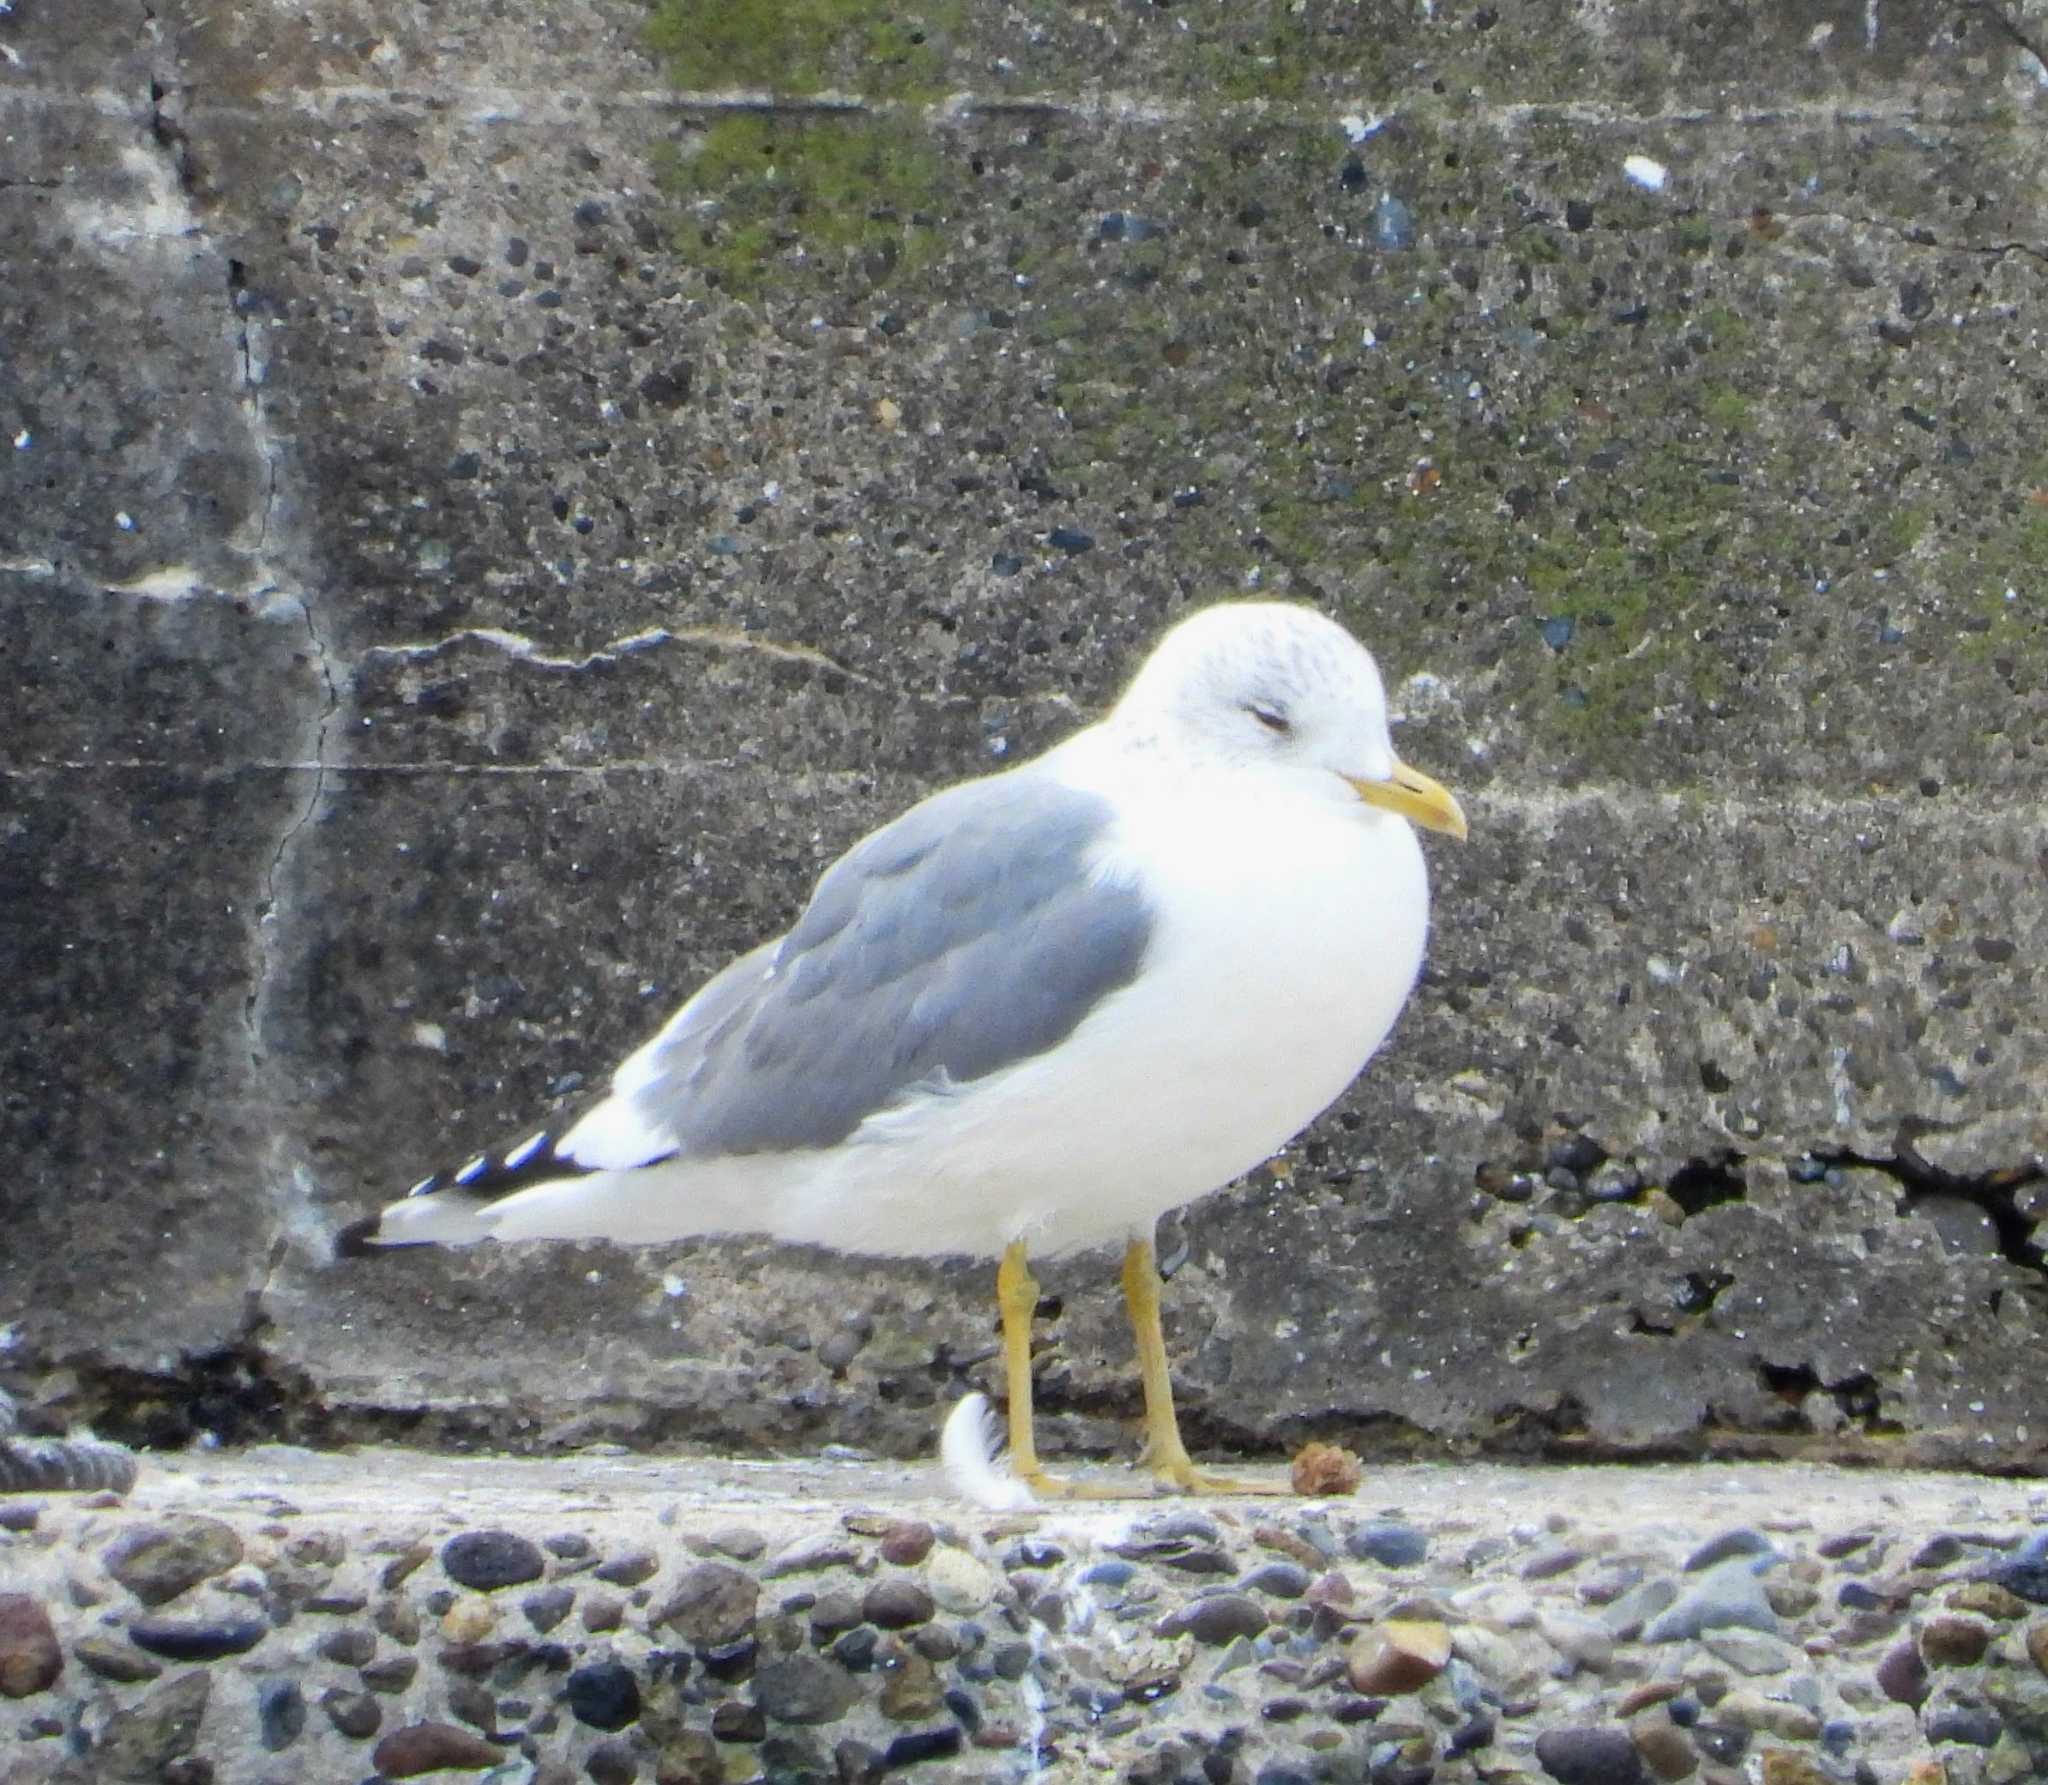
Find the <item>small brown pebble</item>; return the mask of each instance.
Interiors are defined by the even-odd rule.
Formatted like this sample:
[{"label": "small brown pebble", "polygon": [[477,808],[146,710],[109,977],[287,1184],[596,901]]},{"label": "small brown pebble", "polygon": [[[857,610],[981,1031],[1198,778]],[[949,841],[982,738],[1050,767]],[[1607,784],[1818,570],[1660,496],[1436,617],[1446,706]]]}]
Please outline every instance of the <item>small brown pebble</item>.
[{"label": "small brown pebble", "polygon": [[320,1705],[333,1727],[342,1735],[354,1740],[364,1740],[376,1733],[382,1722],[382,1709],[369,1693],[331,1688],[321,1695]]},{"label": "small brown pebble", "polygon": [[2029,1657],[2042,1674],[2048,1675],[2048,1621],[2031,1626],[2026,1635],[2026,1646]]},{"label": "small brown pebble", "polygon": [[1262,1547],[1278,1552],[1312,1571],[1321,1571],[1329,1559],[1311,1543],[1294,1532],[1275,1524],[1260,1524],[1252,1532],[1253,1540]]},{"label": "small brown pebble", "polygon": [[651,1621],[656,1625],[669,1624],[686,1640],[696,1644],[717,1645],[733,1641],[752,1633],[760,1589],[755,1579],[725,1563],[707,1562],[694,1565],[679,1577],[664,1608]]},{"label": "small brown pebble", "polygon": [[38,1599],[24,1593],[0,1593],[0,1694],[17,1700],[44,1691],[54,1684],[62,1671],[63,1657],[52,1622]]},{"label": "small brown pebble", "polygon": [[1946,1604],[1951,1610],[1976,1613],[2002,1622],[2014,1621],[2026,1615],[2027,1603],[2005,1588],[1989,1580],[1965,1583],[1947,1595]]},{"label": "small brown pebble", "polygon": [[448,1642],[467,1645],[482,1641],[495,1626],[498,1614],[494,1604],[480,1597],[464,1597],[452,1605],[440,1621],[441,1634]]},{"label": "small brown pebble", "polygon": [[1742,1688],[1727,1693],[1714,1708],[1716,1721],[1787,1740],[1804,1741],[1817,1737],[1821,1727],[1820,1718],[1804,1706],[1747,1688]]},{"label": "small brown pebble", "polygon": [[1814,1546],[1818,1556],[1829,1559],[1839,1559],[1867,1546],[1874,1539],[1875,1533],[1868,1530],[1857,1530],[1830,1536],[1822,1539]]},{"label": "small brown pebble", "polygon": [[1356,1590],[1348,1576],[1341,1572],[1332,1570],[1319,1575],[1308,1587],[1303,1596],[1307,1603],[1315,1607],[1326,1607],[1341,1611],[1351,1607],[1356,1601]]},{"label": "small brown pebble", "polygon": [[840,1590],[821,1594],[810,1607],[808,1620],[815,1639],[823,1642],[847,1630],[853,1629],[863,1622],[860,1598],[851,1592]]},{"label": "small brown pebble", "polygon": [[935,1607],[931,1595],[913,1580],[898,1577],[881,1580],[867,1590],[862,1603],[864,1619],[884,1629],[901,1629],[928,1621],[933,1615]]},{"label": "small brown pebble", "polygon": [[1419,1690],[1444,1670],[1452,1653],[1448,1628],[1434,1621],[1391,1619],[1367,1630],[1353,1646],[1346,1667],[1353,1689],[1365,1695],[1396,1695]]},{"label": "small brown pebble", "polygon": [[390,1695],[401,1694],[409,1688],[418,1673],[419,1663],[416,1657],[409,1655],[394,1655],[371,1663],[360,1669],[360,1676],[364,1684],[375,1692]]},{"label": "small brown pebble", "polygon": [[1697,1770],[1698,1760],[1690,1740],[1662,1711],[1649,1711],[1635,1717],[1629,1724],[1629,1734],[1638,1754],[1659,1779],[1673,1781],[1684,1779]]},{"label": "small brown pebble", "polygon": [[885,1677],[879,1704],[885,1717],[898,1722],[925,1722],[939,1715],[944,1708],[941,1686],[932,1664],[919,1655],[912,1653],[902,1656]]},{"label": "small brown pebble", "polygon": [[585,1770],[595,1785],[634,1785],[638,1777],[638,1760],[630,1742],[620,1739],[608,1739],[597,1744],[586,1759]]},{"label": "small brown pebble", "polygon": [[346,1543],[339,1534],[330,1532],[306,1532],[290,1536],[283,1546],[285,1559],[296,1566],[308,1568],[333,1568],[346,1556]]},{"label": "small brown pebble", "polygon": [[1617,1715],[1625,1718],[1680,1696],[1684,1690],[1684,1683],[1681,1679],[1666,1677],[1642,1682],[1625,1692],[1617,1703]]},{"label": "small brown pebble", "polygon": [[530,1646],[525,1640],[475,1643],[452,1643],[441,1649],[438,1660],[443,1671],[467,1678],[482,1678],[498,1667],[529,1652]]},{"label": "small brown pebble", "polygon": [[767,1660],[756,1670],[752,1685],[753,1698],[765,1715],[779,1722],[809,1725],[828,1724],[844,1716],[862,1697],[854,1677],[834,1662],[821,1657],[799,1653]]},{"label": "small brown pebble", "polygon": [[1915,1647],[1902,1643],[1889,1650],[1875,1668],[1875,1679],[1881,1690],[1893,1701],[1917,1708],[1926,1700],[1929,1692],[1929,1681],[1926,1667]]},{"label": "small brown pebble", "polygon": [[710,1726],[712,1735],[719,1741],[731,1743],[758,1743],[766,1737],[766,1717],[758,1706],[735,1700],[727,1700],[714,1709]]},{"label": "small brown pebble", "polygon": [[157,1678],[164,1671],[160,1663],[125,1644],[108,1638],[89,1636],[78,1639],[72,1646],[72,1653],[87,1669],[99,1677],[117,1683],[136,1683]]},{"label": "small brown pebble", "polygon": [[1944,1764],[1940,1759],[1924,1758],[1915,1762],[1906,1776],[1904,1785],[1947,1785],[1947,1772]]},{"label": "small brown pebble", "polygon": [[910,1634],[909,1641],[917,1652],[933,1662],[943,1662],[957,1658],[963,1648],[960,1639],[952,1630],[940,1623],[929,1623],[919,1627]]},{"label": "small brown pebble", "polygon": [[364,1629],[349,1627],[328,1633],[316,1644],[316,1652],[324,1658],[348,1666],[361,1667],[373,1658],[376,1646],[375,1635]]},{"label": "small brown pebble", "polygon": [[1797,1621],[1813,1609],[1820,1597],[1818,1589],[1810,1583],[1790,1579],[1767,1583],[1765,1589],[1766,1601],[1782,1619]]},{"label": "small brown pebble", "polygon": [[380,1632],[391,1640],[405,1646],[411,1646],[418,1641],[421,1628],[418,1613],[407,1600],[395,1596],[380,1601],[372,1615],[372,1620]]},{"label": "small brown pebble", "polygon": [[409,1778],[433,1771],[456,1768],[479,1769],[496,1765],[506,1757],[503,1750],[469,1730],[453,1724],[427,1721],[395,1730],[378,1742],[371,1758],[378,1771],[392,1778]]},{"label": "small brown pebble", "polygon": [[1165,1639],[1190,1634],[1198,1643],[1222,1648],[1235,1640],[1255,1638],[1268,1627],[1269,1619],[1266,1607],[1246,1593],[1221,1593],[1203,1596],[1167,1614],[1156,1626],[1156,1633]]},{"label": "small brown pebble", "polygon": [[575,1589],[561,1584],[553,1584],[530,1593],[521,1600],[521,1608],[535,1632],[544,1634],[559,1624],[575,1604]]},{"label": "small brown pebble", "polygon": [[586,1598],[580,1609],[579,1620],[587,1631],[594,1633],[613,1631],[621,1626],[624,1616],[624,1602],[616,1596],[607,1594],[593,1594]]},{"label": "small brown pebble", "polygon": [[776,1579],[791,1575],[845,1566],[856,1561],[857,1552],[849,1545],[829,1536],[815,1535],[786,1545],[762,1565],[760,1572],[763,1579]]},{"label": "small brown pebble", "polygon": [[386,1564],[379,1576],[380,1587],[387,1592],[394,1590],[433,1555],[432,1547],[422,1541],[410,1546]]},{"label": "small brown pebble", "polygon": [[496,1699],[490,1690],[476,1681],[459,1679],[448,1682],[447,1701],[450,1711],[461,1721],[488,1735],[496,1732]]},{"label": "small brown pebble", "polygon": [[[760,1557],[766,1549],[766,1539],[760,1532],[746,1526],[727,1526],[706,1534],[701,1541],[701,1547],[740,1561],[748,1561]],[[692,1548],[700,1547],[693,1540]]]},{"label": "small brown pebble", "polygon": [[1531,1558],[1520,1569],[1521,1578],[1531,1580],[1550,1579],[1579,1567],[1585,1559],[1584,1552],[1574,1546],[1563,1546],[1548,1549]]},{"label": "small brown pebble", "polygon": [[610,1584],[628,1587],[639,1586],[659,1571],[659,1559],[651,1551],[643,1550],[628,1551],[597,1566],[594,1571],[595,1578]]},{"label": "small brown pebble", "polygon": [[500,1529],[479,1529],[462,1532],[441,1545],[440,1558],[444,1572],[461,1586],[482,1592],[490,1592],[540,1579],[545,1569],[545,1559],[539,1546],[518,1533]]},{"label": "small brown pebble", "polygon": [[714,1738],[701,1730],[681,1730],[663,1743],[655,1757],[657,1785],[725,1785],[727,1775]]},{"label": "small brown pebble", "polygon": [[1923,1660],[1931,1666],[1970,1666],[1981,1660],[1991,1640],[1992,1631],[1988,1625],[1964,1615],[1945,1614],[1930,1618],[1920,1631],[1918,1647]]},{"label": "small brown pebble", "polygon": [[1295,1454],[1291,1466],[1291,1483],[1295,1494],[1307,1497],[1339,1497],[1355,1493],[1363,1478],[1362,1462],[1354,1453],[1343,1447],[1312,1441]]},{"label": "small brown pebble", "polygon": [[1624,1731],[1606,1726],[1566,1726],[1545,1729],[1536,1740],[1533,1757],[1550,1777],[1570,1785],[1638,1785],[1644,1772],[1629,1736]]},{"label": "small brown pebble", "polygon": [[173,1516],[162,1524],[129,1528],[108,1545],[101,1560],[109,1573],[151,1609],[162,1607],[202,1581],[218,1577],[244,1560],[244,1544],[231,1526],[214,1518],[190,1514]]},{"label": "small brown pebble", "polygon": [[932,1548],[935,1538],[933,1527],[922,1521],[906,1520],[892,1522],[882,1534],[880,1548],[884,1560],[896,1566],[913,1566],[923,1561]]}]

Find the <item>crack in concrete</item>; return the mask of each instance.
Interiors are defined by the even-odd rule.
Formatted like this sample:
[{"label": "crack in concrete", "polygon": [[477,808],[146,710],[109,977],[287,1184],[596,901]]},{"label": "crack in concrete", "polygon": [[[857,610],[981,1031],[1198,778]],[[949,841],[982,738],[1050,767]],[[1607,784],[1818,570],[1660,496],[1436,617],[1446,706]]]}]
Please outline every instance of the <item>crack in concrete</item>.
[{"label": "crack in concrete", "polygon": [[[2017,253],[2048,262],[2048,247],[2017,241],[1977,245],[1942,240],[1926,227],[1854,213],[1815,209],[1798,209],[1778,213],[1779,220],[1788,226],[1801,221],[1819,221],[1856,227],[1895,239],[1903,245],[1996,261]],[[1741,219],[1721,219],[1726,222],[1740,222]]]},{"label": "crack in concrete", "polygon": [[327,760],[328,732],[341,704],[325,641],[320,633],[312,605],[301,597],[294,602],[311,647],[311,658],[325,688],[325,705],[315,727],[315,752],[310,762],[277,765],[294,769],[311,769],[311,784],[308,795],[279,838],[264,876],[258,919],[261,948],[260,972],[244,1008],[250,1024],[251,1063],[260,1070],[265,1062],[256,1028],[256,1008],[275,968],[273,941],[266,933],[274,928],[278,881],[288,852],[317,812],[331,767]]},{"label": "crack in concrete", "polygon": [[733,654],[759,654],[775,660],[798,663],[837,675],[856,685],[880,689],[886,685],[844,664],[819,649],[803,644],[763,638],[732,627],[652,628],[615,639],[580,657],[553,656],[522,634],[498,627],[467,627],[437,640],[370,646],[364,653],[364,661],[391,656],[411,661],[425,660],[464,643],[482,644],[540,668],[582,673],[601,665],[613,665],[627,657],[673,645],[692,646]]},{"label": "crack in concrete", "polygon": [[[1802,208],[1770,213],[1777,224],[1787,228],[1801,222],[1821,222],[1859,228],[1898,240],[1902,245],[1996,261],[2018,253],[2048,262],[2048,248],[2022,241],[1974,245],[1941,240],[1923,226],[1853,213],[1814,208]],[[1496,233],[1474,235],[1458,245],[1470,248],[1504,246],[1529,229],[1565,227],[1561,219],[1552,210],[1536,209]],[[1732,229],[1747,226],[1758,214],[1754,209],[1731,214],[1693,207],[1671,213],[1673,221],[1695,218]],[[1602,223],[1595,219],[1582,233],[1627,236],[1644,233],[1644,225]]]},{"label": "crack in concrete", "polygon": [[[231,764],[197,768],[186,759],[113,758],[105,759],[55,758],[28,765],[0,764],[0,783],[35,784],[53,774],[100,773],[114,774],[174,772],[203,784],[213,779],[230,779],[253,771],[316,774],[330,779],[369,778],[385,775],[468,775],[491,776],[564,775],[595,776],[613,773],[671,774],[709,769],[730,770],[741,766],[735,757],[674,758],[615,758],[596,763],[549,759],[517,764],[405,760],[370,763],[324,762],[316,758],[241,758]],[[853,782],[873,772],[865,768],[836,771],[809,771],[813,779],[841,777]]]},{"label": "crack in concrete", "polygon": [[2048,1179],[2048,1160],[2037,1154],[2014,1164],[1965,1173],[1955,1172],[1925,1157],[1919,1144],[1926,1136],[1947,1131],[1948,1125],[1912,1116],[1899,1121],[1892,1156],[1873,1156],[1842,1148],[1813,1150],[1808,1156],[1821,1164],[1860,1167],[1888,1176],[1899,1185],[1899,1215],[1910,1215],[1928,1198],[1940,1197],[1971,1203],[1992,1222],[2001,1256],[2048,1279],[2048,1232],[2039,1241],[2034,1237],[2035,1220],[2019,1203],[2019,1193]]},{"label": "crack in concrete", "polygon": [[[253,509],[225,542],[250,571],[241,589],[230,594],[264,619],[290,617],[304,632],[308,661],[320,688],[317,714],[287,710],[311,756],[272,765],[307,778],[306,794],[286,816],[261,875],[248,937],[249,983],[242,1007],[241,1043],[254,1101],[289,1102],[264,1049],[268,1007],[281,978],[280,905],[295,847],[319,813],[328,787],[330,736],[343,702],[331,652],[314,599],[273,564],[283,497],[283,447],[272,433],[264,401],[265,359],[243,261],[223,255],[227,316],[221,340],[239,375],[243,442],[256,464]],[[140,14],[152,61],[144,119],[148,144],[136,152],[155,169],[147,228],[130,234],[175,235],[208,257],[220,251],[194,204],[195,170],[188,137],[179,119],[180,70],[156,66],[160,57],[173,57],[154,6],[143,0]],[[273,1182],[274,1231],[263,1270],[247,1290],[243,1326],[236,1343],[246,1347],[267,1322],[264,1307],[308,1196],[293,1140],[281,1128],[272,1135],[265,1162]],[[183,567],[167,566],[105,592],[145,600],[185,599],[215,592]]]}]

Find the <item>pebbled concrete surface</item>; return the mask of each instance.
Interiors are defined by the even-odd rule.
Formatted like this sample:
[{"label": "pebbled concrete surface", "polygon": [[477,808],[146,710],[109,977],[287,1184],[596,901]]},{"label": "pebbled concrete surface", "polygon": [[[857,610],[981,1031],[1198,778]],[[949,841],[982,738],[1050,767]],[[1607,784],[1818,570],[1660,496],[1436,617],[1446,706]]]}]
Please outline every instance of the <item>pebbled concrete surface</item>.
[{"label": "pebbled concrete surface", "polygon": [[273,1446],[152,1462],[126,1501],[63,1496],[0,1502],[0,1666],[13,1777],[56,1785],[205,1766],[224,1785],[279,1776],[405,1776],[429,1743],[443,1765],[533,1780],[961,1779],[1360,1780],[1404,1768],[1448,1782],[1574,1777],[1572,1754],[1605,1756],[1604,1778],[2005,1781],[2032,1776],[2048,1749],[2048,1503],[2033,1484],[1873,1470],[1721,1466],[1620,1469],[1400,1466],[1371,1471],[1357,1499],[1156,1501],[990,1516],[962,1507],[926,1467],[851,1461],[580,1457],[531,1462],[370,1449],[343,1456]]},{"label": "pebbled concrete surface", "polygon": [[[326,1235],[433,1164],[568,1113],[690,984],[787,918],[837,849],[929,787],[1041,747],[1104,704],[1149,637],[1191,600],[1254,588],[1324,603],[1382,651],[1404,708],[1403,749],[1467,798],[1472,846],[1435,852],[1440,932],[1419,998],[1375,1069],[1279,1166],[1188,1214],[1171,1334],[1192,1428],[1209,1444],[1274,1451],[1314,1430],[1379,1452],[1871,1454],[2036,1469],[2044,1445],[2041,914],[2044,213],[2040,8],[1811,5],[1729,16],[1622,7],[1114,11],[1039,24],[988,8],[950,10],[851,248],[790,212],[764,267],[736,252],[732,220],[662,189],[664,149],[697,166],[748,95],[669,87],[626,0],[507,21],[486,5],[21,3],[0,17],[1,636],[14,695],[0,721],[0,928],[10,965],[0,1359],[48,1424],[83,1415],[146,1441],[271,1434],[922,1447],[933,1408],[989,1376],[985,1269],[871,1266],[736,1246],[329,1264]],[[1103,1454],[1136,1400],[1104,1262],[1052,1271],[1045,1388],[1055,1442]],[[800,170],[815,107],[774,110],[781,161]],[[832,52],[823,85],[882,91],[879,67]]]}]

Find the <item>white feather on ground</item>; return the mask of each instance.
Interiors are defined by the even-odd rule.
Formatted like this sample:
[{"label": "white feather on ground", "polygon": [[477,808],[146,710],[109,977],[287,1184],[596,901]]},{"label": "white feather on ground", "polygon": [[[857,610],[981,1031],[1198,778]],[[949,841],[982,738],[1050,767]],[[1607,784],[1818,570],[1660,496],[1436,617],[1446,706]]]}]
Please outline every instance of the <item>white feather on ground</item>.
[{"label": "white feather on ground", "polygon": [[999,1427],[989,1399],[978,1392],[964,1397],[954,1408],[942,1427],[940,1455],[946,1478],[957,1495],[988,1511],[1026,1510],[1038,1504],[1029,1486],[1010,1472],[1006,1458],[999,1454]]}]

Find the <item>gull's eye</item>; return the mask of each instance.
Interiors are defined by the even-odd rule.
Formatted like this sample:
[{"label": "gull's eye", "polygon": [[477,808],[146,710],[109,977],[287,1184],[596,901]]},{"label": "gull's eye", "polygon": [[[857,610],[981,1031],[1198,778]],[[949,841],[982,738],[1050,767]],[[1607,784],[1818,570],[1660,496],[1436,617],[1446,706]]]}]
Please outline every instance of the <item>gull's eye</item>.
[{"label": "gull's eye", "polygon": [[1285,737],[1291,735],[1294,729],[1292,721],[1282,712],[1272,707],[1254,703],[1247,705],[1246,710],[1265,728],[1277,736]]}]

